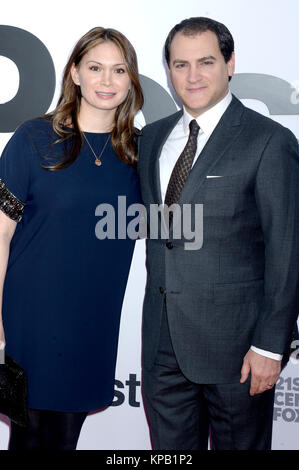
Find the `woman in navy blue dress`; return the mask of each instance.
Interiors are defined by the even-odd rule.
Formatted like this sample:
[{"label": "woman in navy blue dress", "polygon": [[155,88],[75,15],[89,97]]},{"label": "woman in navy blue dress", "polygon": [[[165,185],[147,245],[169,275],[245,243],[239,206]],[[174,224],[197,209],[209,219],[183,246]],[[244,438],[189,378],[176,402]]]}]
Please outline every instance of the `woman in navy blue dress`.
[{"label": "woman in navy blue dress", "polygon": [[[61,96],[55,110],[49,115],[29,121],[19,127],[5,148],[0,161],[0,299],[3,292],[2,319],[0,315],[0,341],[6,345],[6,351],[27,371],[29,420],[28,426],[23,428],[12,422],[9,449],[75,449],[82,425],[88,412],[106,407],[112,402],[114,393],[114,379],[121,309],[135,242],[133,238],[123,234],[123,224],[129,224],[118,213],[118,203],[120,195],[127,206],[140,202],[138,182],[135,167],[137,159],[137,131],[134,126],[134,117],[144,102],[139,81],[135,51],[127,39],[117,31],[98,27],[91,30],[79,40],[65,68]],[[107,205],[114,210],[115,230],[104,223],[100,216]],[[122,226],[121,237],[118,232],[118,220]]]}]

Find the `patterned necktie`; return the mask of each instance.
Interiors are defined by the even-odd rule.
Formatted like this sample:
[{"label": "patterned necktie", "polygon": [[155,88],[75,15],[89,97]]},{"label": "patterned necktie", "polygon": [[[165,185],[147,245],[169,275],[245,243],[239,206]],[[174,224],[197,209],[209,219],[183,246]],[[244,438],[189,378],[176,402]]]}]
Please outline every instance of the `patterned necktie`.
[{"label": "patterned necktie", "polygon": [[[189,127],[190,131],[188,140],[186,145],[183,151],[179,157],[175,165],[170,178],[167,189],[164,204],[168,206],[168,207],[177,202],[187,178],[190,172],[195,155],[197,147],[197,139],[200,127],[195,119],[190,122]],[[170,216],[172,214],[170,211]]]}]

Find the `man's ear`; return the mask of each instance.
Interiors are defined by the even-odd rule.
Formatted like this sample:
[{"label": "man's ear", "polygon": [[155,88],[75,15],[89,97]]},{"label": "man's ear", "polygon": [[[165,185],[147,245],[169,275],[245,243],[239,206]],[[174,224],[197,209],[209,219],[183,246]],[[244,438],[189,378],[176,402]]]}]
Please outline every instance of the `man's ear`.
[{"label": "man's ear", "polygon": [[233,51],[230,59],[227,63],[228,70],[228,74],[231,78],[234,74],[235,70],[235,54]]}]

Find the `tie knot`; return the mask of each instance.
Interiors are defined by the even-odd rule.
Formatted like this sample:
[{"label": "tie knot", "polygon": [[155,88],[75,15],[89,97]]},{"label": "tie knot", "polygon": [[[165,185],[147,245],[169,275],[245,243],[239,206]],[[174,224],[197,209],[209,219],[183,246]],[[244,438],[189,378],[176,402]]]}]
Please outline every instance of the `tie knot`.
[{"label": "tie knot", "polygon": [[195,119],[194,119],[192,120],[191,120],[189,124],[190,134],[194,136],[197,136],[199,131],[200,127]]}]

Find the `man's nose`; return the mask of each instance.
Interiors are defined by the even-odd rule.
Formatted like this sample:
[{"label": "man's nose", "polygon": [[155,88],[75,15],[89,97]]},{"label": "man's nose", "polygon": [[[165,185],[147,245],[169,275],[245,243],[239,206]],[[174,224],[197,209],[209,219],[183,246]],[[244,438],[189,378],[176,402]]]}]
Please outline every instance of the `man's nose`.
[{"label": "man's nose", "polygon": [[189,82],[192,83],[196,82],[202,78],[201,75],[199,67],[197,65],[193,65],[189,67],[188,73],[188,77],[187,77]]}]

